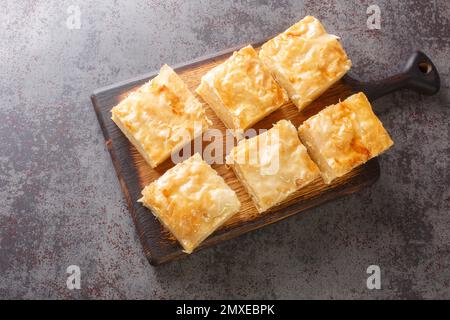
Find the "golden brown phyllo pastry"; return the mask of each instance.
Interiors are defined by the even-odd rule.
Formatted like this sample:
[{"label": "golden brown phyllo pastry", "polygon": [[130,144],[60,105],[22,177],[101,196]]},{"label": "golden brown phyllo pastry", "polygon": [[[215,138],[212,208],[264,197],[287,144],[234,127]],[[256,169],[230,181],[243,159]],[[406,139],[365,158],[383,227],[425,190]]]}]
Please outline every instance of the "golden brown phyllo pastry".
[{"label": "golden brown phyllo pastry", "polygon": [[248,46],[236,52],[228,59],[223,63],[215,67],[202,77],[201,82],[196,91],[209,105],[229,129],[244,130],[248,128],[281,106],[288,101],[287,93],[276,82],[267,68],[260,60],[253,47]]},{"label": "golden brown phyllo pastry", "polygon": [[269,130],[253,138],[241,141],[230,153],[227,158],[227,162],[233,169],[239,179],[250,195],[259,212],[263,212],[285,200],[289,195],[321,176],[316,164],[310,158],[306,149],[300,141],[295,127],[290,121],[281,120]]},{"label": "golden brown phyllo pastry", "polygon": [[151,167],[155,167],[165,160],[182,146],[198,136],[210,126],[211,122],[206,116],[202,105],[189,90],[180,77],[168,66],[164,65],[161,69],[159,75],[143,85],[112,109],[112,119],[145,159]]},{"label": "golden brown phyllo pastry", "polygon": [[345,174],[391,147],[394,143],[380,121],[374,113],[366,96],[362,92],[351,96],[345,100],[334,105],[329,106],[314,116],[305,121],[299,128],[299,134],[302,141],[307,148],[313,160],[318,164],[325,182],[329,183],[334,179]]},{"label": "golden brown phyllo pastry", "polygon": [[289,98],[293,101],[300,111],[341,78],[351,68],[351,63],[336,36],[327,33],[321,22],[312,16],[308,16],[264,44],[259,52],[259,56],[273,74],[280,85],[287,91]]},{"label": "golden brown phyllo pastry", "polygon": [[240,209],[240,203],[235,192],[227,185],[222,177],[203,160],[197,152],[191,157],[168,170],[157,180],[145,187],[142,192],[142,197],[139,201],[143,203],[177,239],[187,253],[191,253],[198,245]]}]

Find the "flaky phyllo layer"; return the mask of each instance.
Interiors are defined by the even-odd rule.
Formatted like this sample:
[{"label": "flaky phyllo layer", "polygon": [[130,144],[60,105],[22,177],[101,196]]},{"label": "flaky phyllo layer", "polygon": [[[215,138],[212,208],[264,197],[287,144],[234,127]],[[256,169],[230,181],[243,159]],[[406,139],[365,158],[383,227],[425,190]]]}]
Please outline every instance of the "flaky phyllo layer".
[{"label": "flaky phyllo layer", "polygon": [[290,194],[319,177],[319,171],[317,167],[310,158],[305,148],[300,141],[296,129],[289,120],[281,120],[268,131],[253,138],[241,141],[231,152],[227,158],[227,163],[232,167],[240,181],[245,187],[252,198],[259,212],[263,212],[286,199]]},{"label": "flaky phyllo layer", "polygon": [[280,107],[289,100],[286,93],[276,82],[267,68],[260,60],[253,47],[248,46],[236,52],[227,60],[214,68],[202,77],[200,86],[195,90],[209,105],[228,128],[244,130],[248,128],[266,116]]},{"label": "flaky phyllo layer", "polygon": [[187,253],[191,253],[198,245],[241,208],[236,194],[214,170],[197,153],[188,159],[165,172],[160,178],[144,188],[142,192],[142,197],[139,201],[149,208],[161,222],[177,239]]},{"label": "flaky phyllo layer", "polygon": [[312,16],[308,16],[264,44],[259,53],[259,57],[268,67],[278,82],[287,92],[290,98],[300,110],[304,108],[343,76],[351,68],[351,63],[336,36],[327,33],[321,22]]},{"label": "flaky phyllo layer", "polygon": [[112,119],[151,166],[155,167],[169,157],[170,154],[199,135],[208,128],[211,122],[206,116],[202,105],[189,90],[185,84],[169,66],[165,65],[161,69],[159,75],[143,85],[112,109]]},{"label": "flaky phyllo layer", "polygon": [[300,138],[307,148],[313,160],[318,164],[325,182],[329,183],[334,179],[345,174],[391,147],[393,142],[379,119],[373,112],[367,97],[362,93],[358,93],[337,104],[329,106],[314,116],[305,121],[299,128]]}]

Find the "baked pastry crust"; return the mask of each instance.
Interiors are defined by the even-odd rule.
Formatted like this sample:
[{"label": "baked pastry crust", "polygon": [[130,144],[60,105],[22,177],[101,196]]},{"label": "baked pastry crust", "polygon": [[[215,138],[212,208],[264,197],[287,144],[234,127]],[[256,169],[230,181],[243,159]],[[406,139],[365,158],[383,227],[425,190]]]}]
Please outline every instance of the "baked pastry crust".
[{"label": "baked pastry crust", "polygon": [[145,159],[151,167],[155,167],[168,158],[171,154],[206,130],[212,122],[206,117],[202,104],[189,90],[179,76],[169,67],[165,65],[161,69],[159,75],[143,85],[112,109],[112,119]]},{"label": "baked pastry crust", "polygon": [[239,179],[250,195],[259,212],[263,212],[280,203],[295,191],[307,185],[320,176],[319,169],[309,156],[306,149],[300,141],[295,127],[290,121],[280,120],[270,130],[250,139],[242,140],[235,146],[227,157],[227,162],[232,168]]},{"label": "baked pastry crust", "polygon": [[278,82],[288,93],[290,98],[300,111],[341,78],[351,68],[351,63],[336,36],[328,34],[319,20],[311,16],[306,17],[263,45],[259,53],[259,57],[268,67]]},{"label": "baked pastry crust", "polygon": [[391,147],[393,142],[381,122],[373,112],[370,104],[364,93],[360,92],[349,97],[345,100],[334,105],[329,106],[314,116],[306,120],[299,128],[299,135],[302,141],[307,148],[313,160],[318,164],[323,178],[326,183],[330,183],[334,179],[345,174]]},{"label": "baked pastry crust", "polygon": [[142,192],[142,198],[138,201],[143,203],[177,239],[183,247],[185,252],[190,253],[205,239],[240,209],[240,203],[236,194],[214,170],[196,153],[190,158],[168,170],[157,180],[145,187]]},{"label": "baked pastry crust", "polygon": [[209,105],[228,128],[238,130],[245,130],[266,116],[280,107],[288,101],[287,92],[278,85],[268,69],[260,60],[255,50],[249,45],[236,52],[228,59],[223,63],[215,67],[202,77],[201,82],[196,91]]}]

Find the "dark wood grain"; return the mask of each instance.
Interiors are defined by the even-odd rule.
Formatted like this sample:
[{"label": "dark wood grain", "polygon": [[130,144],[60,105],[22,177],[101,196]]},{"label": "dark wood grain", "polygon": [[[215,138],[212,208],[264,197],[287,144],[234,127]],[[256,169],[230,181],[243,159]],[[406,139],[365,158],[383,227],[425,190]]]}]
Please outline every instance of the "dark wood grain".
[{"label": "dark wood grain", "polygon": [[[163,163],[155,169],[150,168],[140,155],[111,120],[110,110],[131,91],[157,74],[156,71],[137,78],[104,88],[95,91],[91,98],[115,168],[132,217],[143,246],[145,254],[152,265],[158,265],[186,255],[173,237],[161,225],[154,217],[150,211],[137,202],[143,187],[160,176],[169,168],[173,166],[170,159]],[[283,203],[270,211],[262,214],[258,213],[250,198],[234,175],[232,171],[223,165],[212,165],[237,194],[242,204],[241,211],[202,243],[198,250],[262,227],[323,203],[342,196],[353,193],[375,182],[379,176],[379,167],[377,159],[373,159],[357,169],[327,185],[318,180],[296,192]],[[328,105],[335,103],[340,99],[344,99],[354,91],[354,85],[343,80],[336,84],[315,101],[303,112],[299,112],[290,102],[254,126],[254,128],[269,128],[277,121],[284,118],[292,121],[295,126],[299,126],[302,122]],[[233,49],[215,56],[174,68],[192,91],[196,88],[202,75],[228,57]],[[214,127],[218,128],[224,132],[225,128],[212,111],[207,107],[207,116],[213,120]]]}]

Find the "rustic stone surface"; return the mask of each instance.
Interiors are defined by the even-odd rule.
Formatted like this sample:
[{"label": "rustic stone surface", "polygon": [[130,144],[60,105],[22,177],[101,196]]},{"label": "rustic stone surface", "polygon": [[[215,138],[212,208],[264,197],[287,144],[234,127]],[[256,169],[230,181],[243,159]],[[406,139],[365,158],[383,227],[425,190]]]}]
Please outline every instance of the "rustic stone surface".
[{"label": "rustic stone surface", "polygon": [[[449,136],[450,102],[450,2],[445,0],[427,1],[375,1],[381,9],[381,30],[368,30],[366,9],[374,1],[114,1],[7,1],[0,2],[0,97],[0,298],[395,298],[450,298]],[[412,50],[421,49],[431,57],[441,74],[443,88],[438,96],[426,97],[407,91],[395,93],[373,104],[396,144],[388,153],[380,157],[382,173],[380,180],[368,189],[268,227],[195,254],[188,258],[157,268],[151,267],[146,260],[127,209],[89,97],[92,90],[158,68],[162,63],[175,64],[237,45],[265,38],[283,30],[307,14],[319,17],[330,31],[339,34],[354,65],[351,74],[364,79],[382,78],[398,71]],[[380,265],[382,272],[382,290],[366,289],[366,268],[372,264]],[[82,273],[81,291],[66,289],[66,267],[72,264],[79,265]],[[66,26],[67,8],[76,2],[81,8],[81,30],[69,30]]]}]

